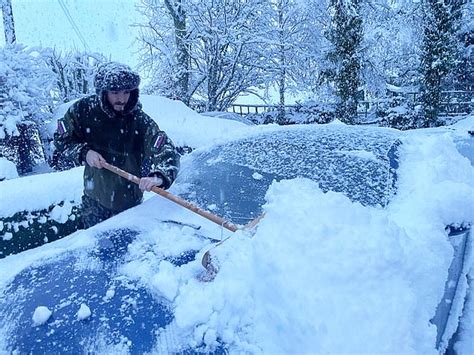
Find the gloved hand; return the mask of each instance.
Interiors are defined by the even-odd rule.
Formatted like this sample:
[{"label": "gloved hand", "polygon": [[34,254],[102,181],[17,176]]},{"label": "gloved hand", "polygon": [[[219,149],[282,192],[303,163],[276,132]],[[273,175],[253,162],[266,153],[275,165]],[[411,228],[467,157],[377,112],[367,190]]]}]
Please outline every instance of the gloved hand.
[{"label": "gloved hand", "polygon": [[143,191],[151,191],[151,189],[155,186],[159,187],[163,186],[163,179],[160,177],[154,176],[152,177],[145,177],[141,178],[139,184],[139,188]]}]

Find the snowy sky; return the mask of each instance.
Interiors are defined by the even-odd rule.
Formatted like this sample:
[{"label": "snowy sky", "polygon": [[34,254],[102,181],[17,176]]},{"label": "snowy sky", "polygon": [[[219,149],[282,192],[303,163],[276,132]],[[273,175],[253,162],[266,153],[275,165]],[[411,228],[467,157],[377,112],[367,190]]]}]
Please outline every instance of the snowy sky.
[{"label": "snowy sky", "polygon": [[[387,208],[367,207],[352,202],[340,193],[323,193],[316,182],[305,179],[274,182],[267,193],[264,218],[253,236],[240,231],[213,253],[220,263],[220,271],[213,283],[198,282],[197,277],[202,270],[200,260],[178,267],[163,259],[193,248],[207,250],[206,243],[195,237],[193,228],[166,225],[157,222],[160,218],[178,220],[202,226],[200,233],[221,237],[227,233],[200,217],[151,193],[143,204],[86,231],[80,231],[59,241],[0,260],[0,290],[19,272],[32,263],[54,259],[66,250],[87,251],[94,247],[96,233],[112,228],[136,228],[142,232],[130,246],[126,259],[117,271],[117,275],[140,281],[154,294],[165,298],[174,305],[175,321],[159,335],[166,338],[168,330],[179,333],[184,343],[191,346],[203,341],[211,347],[218,338],[231,345],[231,349],[253,353],[332,352],[435,354],[436,329],[430,322],[442,294],[453,250],[445,235],[444,226],[452,222],[474,222],[474,168],[471,161],[459,153],[458,148],[471,139],[466,130],[474,128],[474,116],[452,127],[403,133],[400,160],[398,193]],[[148,96],[143,98],[145,110],[154,117],[178,144],[188,144],[199,148],[231,138],[253,134],[254,130],[276,130],[276,126],[248,126],[235,122],[200,116],[179,102]],[[79,201],[82,188],[82,167],[70,171],[8,180],[0,183],[0,195],[7,196],[0,209],[0,216],[11,215],[15,210],[34,209],[62,200]],[[45,323],[61,306],[38,304],[31,316],[33,325]],[[94,317],[94,309],[88,300],[76,306],[77,318]],[[68,204],[52,211],[51,218],[64,222],[72,206]],[[469,354],[473,331],[464,332],[458,347]],[[0,327],[0,352],[5,348],[9,327]],[[177,192],[187,187],[176,183],[170,191]],[[32,195],[35,189],[35,200],[27,200],[21,197]],[[467,320],[473,322],[473,306]],[[184,157],[183,170],[188,165]],[[161,350],[158,340],[156,351]]]},{"label": "snowy sky", "polygon": [[[136,35],[136,29],[129,26],[140,21],[140,14],[134,9],[139,0],[12,0],[17,42],[31,46],[39,45],[61,49],[85,49],[102,53],[108,56],[113,60],[126,63],[132,66],[137,66],[136,46],[134,42]],[[0,45],[4,45],[3,26],[3,21],[0,25],[2,35],[0,39]],[[72,22],[76,26],[77,31],[73,28]]]},{"label": "snowy sky", "polygon": [[[136,10],[136,6],[140,4],[140,0],[12,0],[13,13],[14,17],[17,42],[30,46],[37,46],[50,47],[64,50],[73,49],[94,51],[109,56],[114,61],[125,63],[139,70],[138,65],[138,46],[136,42],[137,30],[133,25],[142,21],[142,15]],[[253,95],[247,95],[239,98],[238,103],[261,104],[262,100]],[[0,46],[6,42],[3,34],[3,22],[0,20]],[[299,98],[288,94],[287,103],[292,103]],[[270,95],[278,96],[270,89]]]}]

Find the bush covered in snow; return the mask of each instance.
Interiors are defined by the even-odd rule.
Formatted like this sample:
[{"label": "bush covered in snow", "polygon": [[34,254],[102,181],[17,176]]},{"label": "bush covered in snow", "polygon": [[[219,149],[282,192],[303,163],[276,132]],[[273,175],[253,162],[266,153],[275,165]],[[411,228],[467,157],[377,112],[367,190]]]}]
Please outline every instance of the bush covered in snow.
[{"label": "bush covered in snow", "polygon": [[80,207],[82,191],[82,167],[63,172],[48,174],[46,180],[43,174],[22,177],[3,181],[0,185],[0,193],[2,205],[0,212],[0,259],[8,255],[17,253],[55,240],[72,233],[81,227],[80,222]]},{"label": "bush covered in snow", "polygon": [[5,46],[0,51],[0,139],[4,139],[7,136],[15,136],[19,134],[18,128],[18,124],[22,122],[34,122],[41,128],[49,115],[48,109],[52,104],[52,99],[50,94],[54,81],[54,77],[52,72],[47,66],[42,58],[45,54],[45,49],[29,48],[19,44]]},{"label": "bush covered in snow", "polygon": [[268,124],[272,123],[285,124],[308,124],[315,123],[322,124],[330,122],[336,118],[334,105],[312,101],[294,105],[290,108],[286,106],[283,112],[276,107],[276,109],[261,113],[250,113],[245,117],[257,124]]},{"label": "bush covered in snow", "polygon": [[45,162],[42,140],[45,124],[49,118],[52,104],[52,98],[50,94],[54,81],[53,71],[49,70],[44,60],[47,50],[36,48],[28,48],[18,43],[0,48],[0,154],[15,164],[17,171],[21,174],[31,172],[34,166]]},{"label": "bush covered in snow", "polygon": [[46,164],[47,143],[51,140],[51,135],[47,127],[56,105],[94,92],[93,78],[97,65],[106,60],[104,55],[74,52],[59,54],[55,51],[47,48],[28,48],[18,43],[0,48],[0,155],[14,163],[20,176],[32,172],[35,166]]},{"label": "bush covered in snow", "polygon": [[15,165],[17,171],[21,176],[32,172],[38,166],[46,164],[46,160],[43,143],[40,137],[41,134],[37,126],[34,122],[20,122],[16,127],[18,131],[18,135],[7,135],[4,139],[0,139],[0,155]]},{"label": "bush covered in snow", "polygon": [[3,157],[0,157],[0,181],[16,178],[18,177],[18,173],[15,164],[12,162]]},{"label": "bush covered in snow", "polygon": [[420,111],[419,105],[415,106],[413,101],[411,101],[405,96],[397,95],[395,96],[387,97],[378,101],[376,106],[375,115],[377,121],[382,126],[390,127],[405,130],[407,129],[418,128],[422,125],[422,115]]}]

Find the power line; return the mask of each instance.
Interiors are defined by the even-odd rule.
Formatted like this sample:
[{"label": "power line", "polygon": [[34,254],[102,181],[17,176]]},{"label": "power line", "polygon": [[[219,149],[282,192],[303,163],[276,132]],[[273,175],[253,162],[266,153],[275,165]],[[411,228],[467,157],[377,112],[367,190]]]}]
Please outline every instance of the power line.
[{"label": "power line", "polygon": [[66,5],[63,0],[58,0],[59,3],[63,11],[74,30],[86,49],[90,51],[90,49],[85,39],[80,31],[78,27],[75,23],[73,18],[70,13]]},{"label": "power line", "polygon": [[75,23],[73,18],[68,10],[66,5],[63,0],[58,0],[58,2],[62,9],[65,15],[72,27],[78,37],[84,46],[89,52],[90,48],[87,43],[85,39],[80,31],[78,27]]}]

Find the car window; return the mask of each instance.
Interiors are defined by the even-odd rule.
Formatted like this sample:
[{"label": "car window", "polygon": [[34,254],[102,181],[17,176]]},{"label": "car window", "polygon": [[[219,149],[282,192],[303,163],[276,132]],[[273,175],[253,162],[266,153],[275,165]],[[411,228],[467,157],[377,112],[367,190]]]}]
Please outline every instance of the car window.
[{"label": "car window", "polygon": [[191,162],[187,167],[183,166],[183,171],[178,181],[190,184],[187,192],[184,197],[192,200],[200,206],[242,225],[260,215],[266,191],[273,180],[290,179],[298,177],[308,178],[318,182],[323,191],[335,191],[345,193],[348,197],[365,205],[380,205],[385,206],[394,190],[394,183],[396,178],[398,135],[393,130],[382,130],[325,126],[316,128],[289,129],[261,134],[218,146],[208,151],[195,154]]}]

